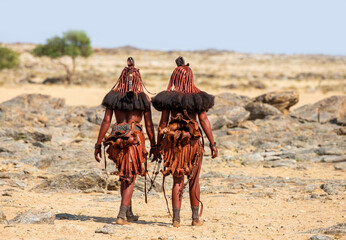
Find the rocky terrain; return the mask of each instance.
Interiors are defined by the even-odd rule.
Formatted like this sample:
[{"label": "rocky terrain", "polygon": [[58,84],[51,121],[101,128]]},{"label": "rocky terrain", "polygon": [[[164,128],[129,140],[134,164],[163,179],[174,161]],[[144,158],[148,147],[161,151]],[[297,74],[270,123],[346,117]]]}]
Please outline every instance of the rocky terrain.
[{"label": "rocky terrain", "polygon": [[[291,107],[297,103],[300,95],[293,91],[268,93],[255,98],[229,93],[216,95],[216,106],[208,113],[219,148],[220,156],[212,160],[207,146],[201,176],[201,186],[205,208],[204,217],[205,225],[199,229],[190,227],[190,213],[187,194],[184,199],[181,232],[171,228],[161,189],[161,176],[158,177],[156,187],[149,193],[149,203],[144,205],[143,178],[138,179],[134,196],[134,210],[140,214],[140,221],[127,226],[113,225],[120,202],[119,187],[116,176],[105,177],[102,165],[93,160],[93,148],[104,111],[103,107],[68,106],[63,99],[41,94],[24,94],[0,104],[0,239],[79,239],[83,238],[108,239],[114,236],[118,239],[307,239],[344,239],[346,232],[345,218],[346,162],[346,96],[333,96],[312,104],[302,106],[292,111]],[[159,120],[159,112],[153,112],[155,125]],[[171,182],[169,177],[166,182],[167,196]],[[110,163],[108,172],[115,166]]]},{"label": "rocky terrain", "polygon": [[[346,169],[346,56],[249,54],[226,51],[209,50],[189,52],[169,51],[151,51],[127,47],[112,49],[94,49],[93,55],[86,59],[77,59],[76,75],[73,84],[69,86],[64,83],[64,69],[53,60],[35,57],[30,53],[34,44],[4,44],[20,53],[21,65],[16,69],[0,71],[0,239],[159,239],[309,239],[313,240],[334,239],[346,239],[346,213],[345,209]],[[149,194],[149,204],[144,204],[144,178],[138,178],[133,198],[134,212],[140,214],[140,221],[127,226],[114,225],[120,202],[119,183],[116,176],[106,177],[103,163],[99,164],[93,159],[93,148],[105,110],[98,105],[119,75],[128,56],[134,57],[146,87],[154,94],[165,89],[174,66],[174,58],[183,55],[193,70],[197,86],[215,95],[216,105],[208,113],[219,150],[219,157],[211,160],[208,140],[201,175],[202,200],[205,206],[203,217],[205,224],[199,228],[191,227],[188,194],[184,194],[182,213],[182,225],[179,231],[171,227],[171,220],[167,212],[162,192],[162,176],[158,176],[155,186]],[[172,180],[169,176],[164,185],[169,199]],[[160,117],[158,112],[152,111],[156,128]],[[114,171],[114,164],[108,161],[108,172]],[[69,58],[62,58],[62,62],[69,63]],[[149,174],[155,166],[149,164]]]}]

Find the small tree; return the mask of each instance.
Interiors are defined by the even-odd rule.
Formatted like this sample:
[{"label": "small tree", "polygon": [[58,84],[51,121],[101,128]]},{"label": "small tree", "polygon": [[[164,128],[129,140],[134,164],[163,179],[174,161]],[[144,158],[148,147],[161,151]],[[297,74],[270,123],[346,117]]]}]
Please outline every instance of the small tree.
[{"label": "small tree", "polygon": [[19,58],[19,53],[9,48],[0,46],[0,70],[7,68],[9,69],[12,68],[19,66],[20,61]]},{"label": "small tree", "polygon": [[68,65],[60,61],[57,62],[64,67],[66,71],[66,77],[68,84],[72,84],[72,79],[75,72],[76,64],[76,58],[80,56],[83,57],[89,57],[92,53],[92,49],[90,45],[90,39],[84,31],[68,31],[63,33],[63,37],[55,36],[49,39],[47,39],[47,43],[43,45],[38,45],[32,50],[33,55],[40,57],[45,56],[49,57],[52,59],[58,59],[64,56],[69,56],[72,60],[72,67],[69,69]]}]

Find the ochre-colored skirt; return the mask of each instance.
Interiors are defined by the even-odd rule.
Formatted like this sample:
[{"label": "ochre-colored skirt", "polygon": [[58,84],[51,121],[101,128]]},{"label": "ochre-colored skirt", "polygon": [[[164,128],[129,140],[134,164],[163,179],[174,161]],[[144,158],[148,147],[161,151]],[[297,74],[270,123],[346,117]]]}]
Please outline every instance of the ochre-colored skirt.
[{"label": "ochre-colored skirt", "polygon": [[181,114],[179,114],[175,117],[172,117],[170,122],[168,126],[160,131],[165,135],[161,143],[160,151],[163,156],[164,162],[164,170],[161,172],[166,176],[171,174],[177,177],[187,175],[195,174],[197,170],[201,167],[204,149],[200,140],[201,136],[201,133],[198,127],[198,123],[192,119],[185,120]]},{"label": "ochre-colored skirt", "polygon": [[116,124],[113,126],[111,134],[105,138],[104,143],[105,147],[109,146],[107,150],[108,158],[114,161],[118,170],[119,180],[124,181],[132,182],[135,175],[140,175],[144,176],[146,173],[146,169],[145,167],[147,155],[148,154],[145,148],[145,138],[141,126],[133,122],[132,123],[120,124]]}]

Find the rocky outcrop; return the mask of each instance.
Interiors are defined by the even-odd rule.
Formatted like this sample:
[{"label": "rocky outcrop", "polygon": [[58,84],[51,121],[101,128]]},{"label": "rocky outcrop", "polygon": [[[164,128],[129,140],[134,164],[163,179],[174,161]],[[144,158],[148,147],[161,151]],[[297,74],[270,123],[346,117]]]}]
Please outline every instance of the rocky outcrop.
[{"label": "rocky outcrop", "polygon": [[338,122],[341,124],[346,124],[345,120],[346,108],[346,96],[333,96],[328,98],[327,98],[317,102],[314,104],[308,104],[298,108],[294,112],[293,110],[292,116],[301,119],[308,121],[320,122],[321,123],[332,122],[336,123]]},{"label": "rocky outcrop", "polygon": [[299,99],[299,95],[297,92],[293,91],[283,91],[279,92],[270,92],[259,96],[253,99],[254,102],[258,102],[268,104],[273,106],[279,110],[283,113],[285,113],[289,111],[290,107],[291,107],[297,103],[298,103]]},{"label": "rocky outcrop", "polygon": [[46,191],[50,192],[59,191],[102,191],[106,188],[107,183],[103,176],[103,173],[97,170],[91,170],[89,171],[83,171],[73,174],[61,174],[51,178],[45,180],[34,188],[35,191]]},{"label": "rocky outcrop", "polygon": [[250,112],[250,116],[249,119],[251,120],[260,119],[264,119],[265,117],[279,115],[283,114],[278,110],[278,109],[271,105],[259,102],[251,102],[245,106],[245,109]]}]

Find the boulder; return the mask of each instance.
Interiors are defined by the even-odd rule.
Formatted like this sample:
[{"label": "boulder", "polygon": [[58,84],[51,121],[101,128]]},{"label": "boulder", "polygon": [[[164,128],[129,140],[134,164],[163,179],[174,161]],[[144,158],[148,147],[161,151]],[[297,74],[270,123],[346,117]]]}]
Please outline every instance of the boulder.
[{"label": "boulder", "polygon": [[[298,108],[292,112],[292,116],[301,119],[308,121],[318,122],[322,123],[331,122],[338,122],[342,123],[343,119],[345,119],[345,114],[346,110],[345,108],[346,96],[331,96],[333,97],[326,98],[313,104],[308,104]],[[346,124],[346,122],[343,123]]]},{"label": "boulder", "polygon": [[105,110],[105,108],[100,105],[100,106],[89,108],[86,111],[86,116],[88,121],[95,124],[100,125],[102,122],[104,116]]},{"label": "boulder", "polygon": [[299,99],[299,95],[297,92],[293,91],[283,91],[279,92],[271,92],[261,95],[253,99],[254,102],[259,102],[268,104],[273,106],[279,110],[283,113],[285,113],[289,111],[290,107],[291,107],[297,103],[298,103]]},{"label": "boulder", "polygon": [[242,107],[238,106],[230,106],[230,107],[223,110],[222,113],[220,112],[221,117],[220,115],[214,122],[213,120],[213,125],[212,125],[214,130],[221,129],[224,125],[228,128],[236,127],[237,126],[245,121],[249,118],[250,115],[251,114]]},{"label": "boulder", "polygon": [[249,119],[252,120],[259,119],[263,119],[268,116],[281,115],[282,113],[276,108],[268,104],[263,103],[259,102],[250,102],[252,103],[248,103],[245,107],[246,110],[250,112],[250,114]]},{"label": "boulder", "polygon": [[241,123],[245,121],[249,118],[250,114],[249,112],[245,110],[245,108],[237,106],[233,106],[233,107],[228,108],[225,113],[224,116],[226,120],[226,126],[229,128],[237,126]]},{"label": "boulder", "polygon": [[100,191],[106,188],[107,183],[103,176],[102,171],[96,170],[84,170],[80,172],[73,174],[62,174],[53,177],[49,179],[44,180],[44,182],[38,185],[33,189],[36,191],[60,191],[73,190],[78,191],[83,190],[81,191],[91,190]]}]

